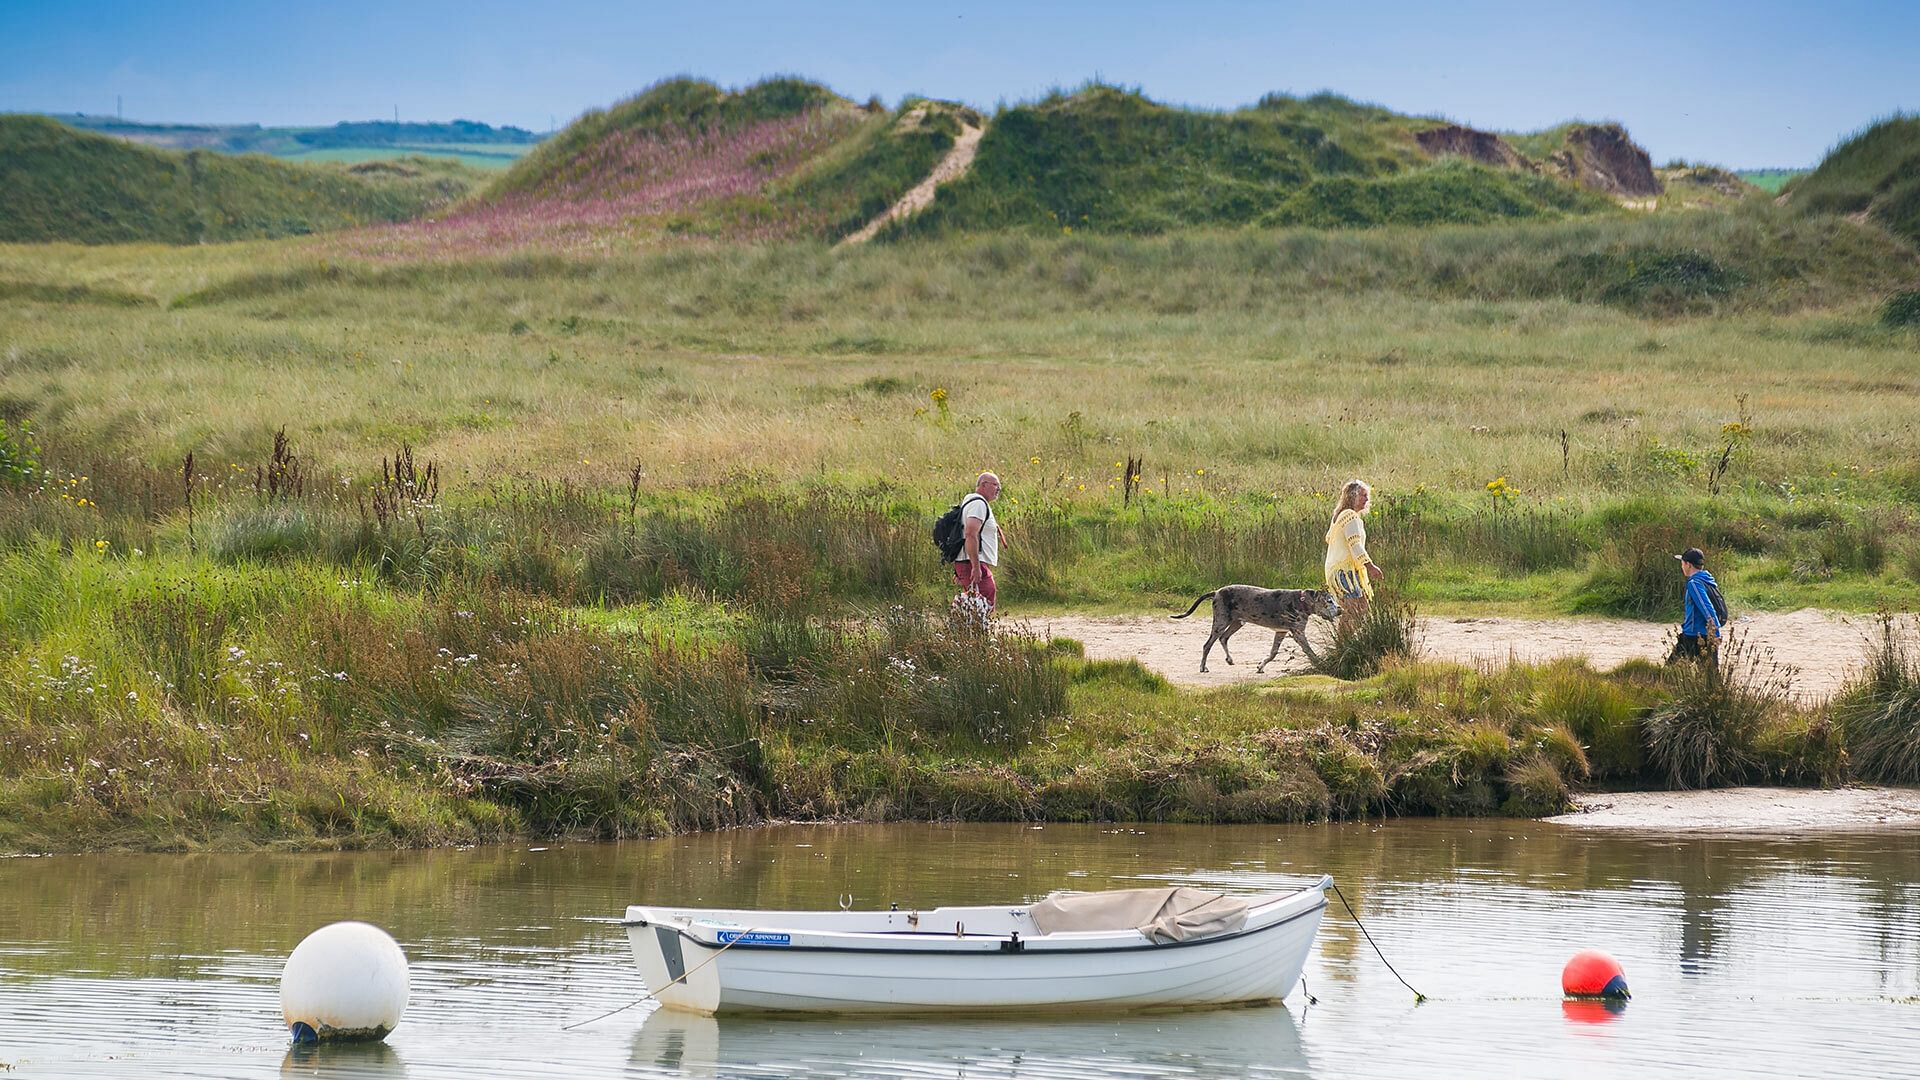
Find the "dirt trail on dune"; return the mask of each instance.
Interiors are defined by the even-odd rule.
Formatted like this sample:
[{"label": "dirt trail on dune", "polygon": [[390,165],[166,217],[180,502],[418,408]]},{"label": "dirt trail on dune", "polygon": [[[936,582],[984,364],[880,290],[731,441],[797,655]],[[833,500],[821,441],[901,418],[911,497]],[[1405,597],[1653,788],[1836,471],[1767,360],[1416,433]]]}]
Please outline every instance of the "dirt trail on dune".
[{"label": "dirt trail on dune", "polygon": [[[1293,642],[1286,643],[1263,677],[1253,670],[1271,648],[1272,633],[1245,626],[1232,640],[1236,664],[1227,665],[1216,645],[1205,674],[1198,671],[1200,652],[1210,630],[1205,606],[1190,619],[1178,622],[1163,616],[1048,616],[1023,620],[1036,633],[1079,640],[1093,659],[1135,659],[1180,686],[1212,687],[1309,672],[1309,666]],[[1661,660],[1671,647],[1674,626],[1628,620],[1588,618],[1539,619],[1438,617],[1420,619],[1419,640],[1424,657],[1468,663],[1541,660],[1567,656],[1583,656],[1602,670],[1634,658]],[[1735,619],[1734,627],[1745,644],[1788,672],[1795,695],[1810,701],[1829,697],[1861,664],[1870,635],[1878,632],[1876,619],[1809,609],[1794,612],[1756,614]],[[1316,619],[1308,632],[1317,646],[1331,635],[1325,623]]]},{"label": "dirt trail on dune", "polygon": [[937,187],[963,175],[971,165],[985,126],[968,125],[962,120],[961,131],[949,151],[927,176],[892,205],[887,211],[841,241],[838,246],[866,243],[890,222],[910,216],[933,204]]}]

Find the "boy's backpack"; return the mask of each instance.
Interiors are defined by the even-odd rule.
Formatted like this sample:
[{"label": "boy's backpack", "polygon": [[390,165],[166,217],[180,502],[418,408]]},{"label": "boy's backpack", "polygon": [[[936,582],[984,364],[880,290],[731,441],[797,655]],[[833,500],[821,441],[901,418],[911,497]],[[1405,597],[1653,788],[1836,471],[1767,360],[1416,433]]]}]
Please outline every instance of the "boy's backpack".
[{"label": "boy's backpack", "polygon": [[968,501],[977,498],[985,504],[987,521],[992,521],[991,506],[984,497],[976,493],[971,493],[940,516],[932,526],[932,538],[945,563],[953,563],[964,553],[965,533],[962,512]]},{"label": "boy's backpack", "polygon": [[1716,583],[1710,581],[1706,586],[1707,595],[1719,625],[1724,627],[1728,624],[1730,617],[1727,605]]}]

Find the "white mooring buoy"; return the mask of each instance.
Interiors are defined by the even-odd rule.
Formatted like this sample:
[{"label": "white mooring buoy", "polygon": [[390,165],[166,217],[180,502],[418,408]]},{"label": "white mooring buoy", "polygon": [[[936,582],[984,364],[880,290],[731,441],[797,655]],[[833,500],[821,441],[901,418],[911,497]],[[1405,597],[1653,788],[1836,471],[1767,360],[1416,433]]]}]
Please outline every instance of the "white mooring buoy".
[{"label": "white mooring buoy", "polygon": [[327,925],[307,936],[290,955],[283,970],[281,985],[282,1012],[296,1043],[326,1040],[380,1040],[396,1027],[409,999],[409,974],[406,958],[395,940],[379,927],[351,920]]}]

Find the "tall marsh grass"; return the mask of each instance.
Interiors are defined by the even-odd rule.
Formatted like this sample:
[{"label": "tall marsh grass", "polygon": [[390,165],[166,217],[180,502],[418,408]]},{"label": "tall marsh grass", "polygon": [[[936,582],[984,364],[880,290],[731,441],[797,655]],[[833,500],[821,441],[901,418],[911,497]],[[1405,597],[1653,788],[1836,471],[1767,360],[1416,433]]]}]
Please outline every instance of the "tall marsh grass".
[{"label": "tall marsh grass", "polygon": [[1719,648],[1698,661],[1675,663],[1668,671],[1668,696],[1647,715],[1644,726],[1649,766],[1671,787],[1681,789],[1727,786],[1758,779],[1760,760],[1755,748],[1765,732],[1791,714],[1787,672],[1775,665],[1766,651],[1747,644],[1734,631]]},{"label": "tall marsh grass", "polygon": [[1840,728],[1854,775],[1873,782],[1907,784],[1920,783],[1920,659],[1909,644],[1901,642],[1895,628],[1901,620],[1883,615],[1868,650],[1868,661],[1860,676],[1848,684],[1833,703],[1834,718]]}]

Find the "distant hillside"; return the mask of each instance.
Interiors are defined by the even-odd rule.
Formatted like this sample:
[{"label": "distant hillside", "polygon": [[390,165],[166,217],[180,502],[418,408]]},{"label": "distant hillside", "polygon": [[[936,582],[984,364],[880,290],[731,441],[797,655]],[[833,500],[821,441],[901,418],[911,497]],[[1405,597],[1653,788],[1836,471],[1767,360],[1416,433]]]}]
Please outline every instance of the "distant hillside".
[{"label": "distant hillside", "polygon": [[699,79],[668,80],[606,110],[588,113],[530,153],[468,205],[443,218],[354,236],[344,243],[368,255],[452,253],[527,246],[598,247],[668,234],[743,240],[807,236],[838,238],[860,227],[928,174],[959,133],[959,117],[981,121],[970,109],[914,100],[893,111],[855,104],[815,83],[779,77],[733,92]]},{"label": "distant hillside", "polygon": [[1272,95],[1251,108],[1221,113],[1170,107],[1113,87],[1094,85],[985,117],[955,104],[915,99],[892,111],[856,104],[813,82],[776,77],[735,92],[684,77],[669,80],[611,108],[587,114],[528,154],[477,199],[450,216],[350,238],[355,251],[395,255],[537,246],[601,248],[678,234],[736,240],[807,236],[838,240],[870,222],[932,172],[964,129],[985,129],[969,167],[938,187],[930,206],[893,223],[882,235],[1008,229],[1082,230],[1139,234],[1186,227],[1469,223],[1593,213],[1663,189],[1646,156],[1617,125],[1569,125],[1536,138],[1538,160],[1500,136],[1322,94],[1306,99]]},{"label": "distant hillside", "polygon": [[[684,236],[729,241],[809,237],[830,240],[1008,229],[1149,234],[1192,227],[1426,225],[1554,218],[1614,210],[1704,207],[1745,198],[1755,190],[1721,169],[1656,168],[1618,124],[1572,123],[1528,135],[1502,135],[1323,94],[1303,98],[1272,94],[1250,107],[1221,113],[1164,105],[1131,91],[1097,83],[983,116],[962,105],[916,98],[893,109],[855,103],[812,81],[778,76],[735,91],[693,78],[671,78],[607,109],[591,111],[528,151],[475,196],[444,213],[422,214],[430,198],[342,219],[397,223],[341,237],[344,252],[407,258],[524,249],[613,250]],[[525,131],[454,125],[349,124],[297,134],[303,154],[346,154],[382,140],[441,138],[443,146],[484,147],[473,139],[531,139]],[[227,135],[225,145],[265,145],[267,128]],[[355,173],[303,173],[340,182]],[[260,213],[235,216],[260,231]],[[87,235],[114,235],[99,223]]]},{"label": "distant hillside", "polygon": [[1152,233],[1189,226],[1436,224],[1554,216],[1605,209],[1610,201],[1547,173],[1499,137],[1430,118],[1409,117],[1326,94],[1305,99],[1271,95],[1255,107],[1222,113],[1173,108],[1116,87],[1096,85],[1003,111],[992,119],[971,172],[942,193],[932,209],[906,225],[909,231],[940,232],[1006,227]]},{"label": "distant hillside", "polygon": [[70,126],[163,149],[201,149],[227,153],[260,153],[291,160],[363,161],[418,155],[453,158],[478,167],[505,168],[546,136],[515,127],[496,127],[475,121],[457,120],[448,123],[342,122],[329,127],[264,127],[257,125],[150,124],[84,114],[62,114],[51,117]]},{"label": "distant hillside", "polygon": [[415,160],[350,166],[300,166],[259,157],[158,150],[74,129],[42,117],[13,115],[0,119],[0,241],[108,243],[146,241],[177,244],[297,235],[363,224],[404,220],[450,203],[472,189],[476,176],[456,164]]},{"label": "distant hillside", "polygon": [[1910,241],[1920,242],[1920,116],[1895,116],[1874,124],[1836,146],[1815,170],[1787,185],[1785,196],[1789,204],[1809,213],[1865,214]]}]

